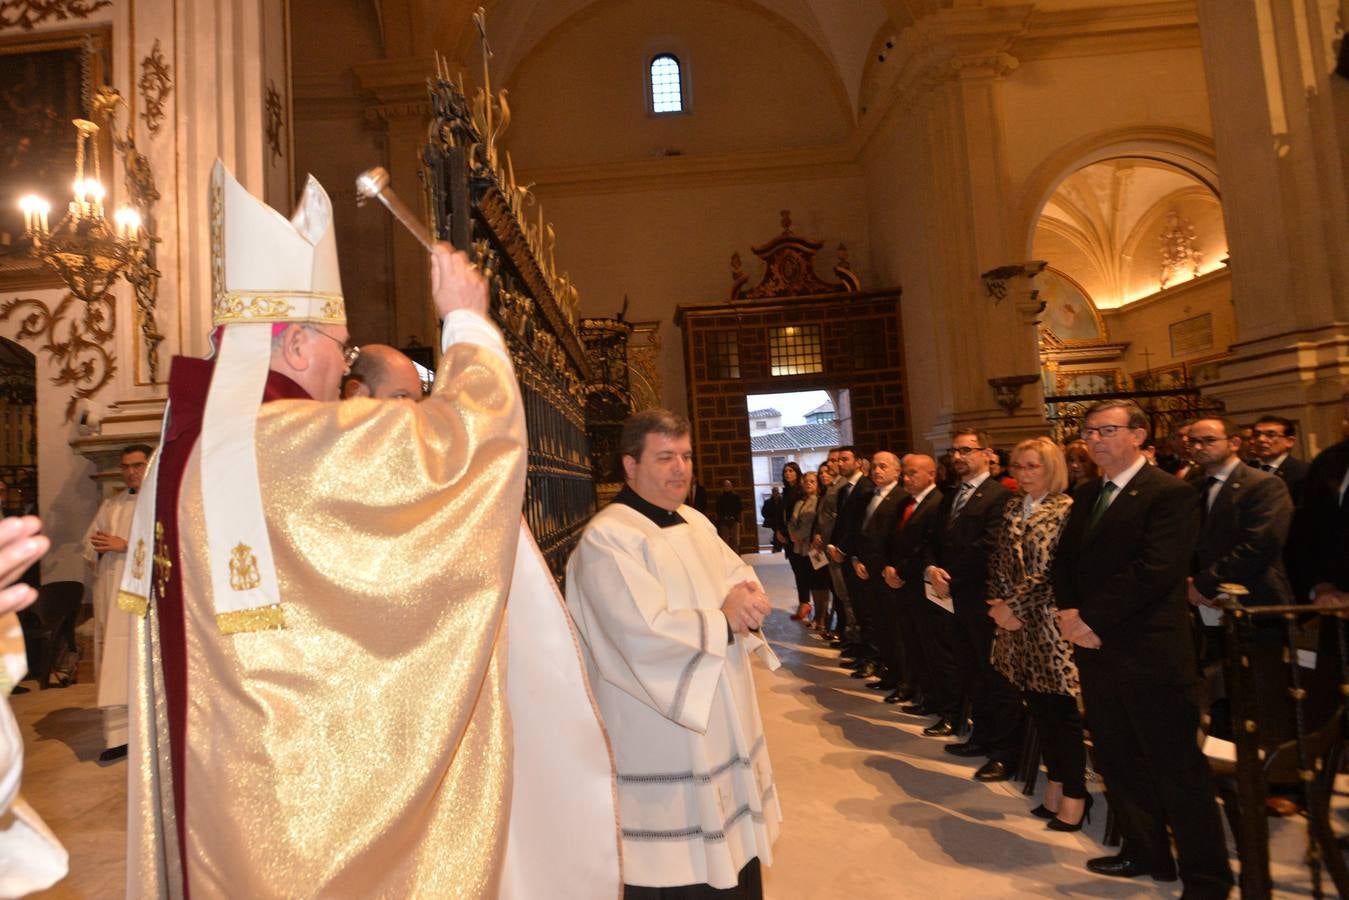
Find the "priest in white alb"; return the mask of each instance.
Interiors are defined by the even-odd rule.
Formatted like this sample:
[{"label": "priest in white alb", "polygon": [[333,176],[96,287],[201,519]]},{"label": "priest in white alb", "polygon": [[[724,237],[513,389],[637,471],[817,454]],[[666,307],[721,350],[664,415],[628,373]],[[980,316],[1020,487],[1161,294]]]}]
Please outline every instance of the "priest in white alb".
[{"label": "priest in white alb", "polygon": [[625,900],[719,897],[752,899],[763,896],[760,863],[769,864],[781,816],[750,668],[751,654],[775,670],[778,660],[756,631],[772,608],[752,569],[719,538],[714,524],[685,503],[692,466],[689,422],[678,415],[657,409],[636,413],[625,422],[620,441],[626,486],[588,525],[567,566],[567,602],[579,632],[593,690],[613,746],[618,785]]},{"label": "priest in white alb", "polygon": [[120,469],[125,489],[102,502],[83,539],[83,556],[95,574],[92,595],[94,613],[97,704],[100,709],[104,739],[104,749],[99,758],[104,763],[125,757],[128,738],[127,722],[128,646],[131,618],[116,602],[127,558],[128,542],[137,499],[153,449],[146,445],[132,445],[121,450]]}]

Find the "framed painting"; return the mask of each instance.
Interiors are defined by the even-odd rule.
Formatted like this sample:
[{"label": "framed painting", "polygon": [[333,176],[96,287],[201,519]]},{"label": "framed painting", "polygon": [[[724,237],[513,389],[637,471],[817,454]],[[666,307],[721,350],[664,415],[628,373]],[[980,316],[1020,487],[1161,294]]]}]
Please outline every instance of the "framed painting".
[{"label": "framed painting", "polygon": [[[27,194],[37,194],[51,203],[50,224],[53,229],[64,215],[74,181],[77,133],[71,120],[89,117],[93,92],[104,83],[109,66],[110,30],[105,28],[26,34],[0,40],[0,292],[62,285],[57,274],[30,254],[29,242],[24,239],[24,221],[18,200]],[[109,187],[113,177],[110,141],[101,133],[97,145],[104,186]]]}]

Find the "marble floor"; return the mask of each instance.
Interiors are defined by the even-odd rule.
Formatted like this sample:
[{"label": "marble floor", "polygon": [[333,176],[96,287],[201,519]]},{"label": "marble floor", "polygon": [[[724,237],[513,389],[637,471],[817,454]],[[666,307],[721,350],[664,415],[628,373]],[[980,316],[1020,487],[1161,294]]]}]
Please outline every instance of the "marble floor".
[{"label": "marble floor", "polygon": [[[1040,800],[1023,797],[1016,783],[980,784],[969,777],[975,767],[941,752],[941,740],[920,736],[926,720],[900,714],[836,665],[836,656],[786,616],[795,605],[790,572],[781,555],[750,557],[779,609],[764,627],[785,665],[778,672],[756,671],[759,699],[785,815],[772,866],[765,871],[766,893],[775,900],[852,900],[858,898],[1174,897],[1179,886],[1097,877],[1082,869],[1084,859],[1107,852],[1101,846],[1103,814],[1078,835],[1049,832],[1027,812]],[[122,896],[126,763],[98,764],[100,732],[92,684],[11,697],[28,745],[23,793],[65,843],[72,857],[70,875],[42,898],[106,898]],[[1304,831],[1302,819],[1271,820],[1276,896],[1309,896],[1308,878],[1300,865]]]}]

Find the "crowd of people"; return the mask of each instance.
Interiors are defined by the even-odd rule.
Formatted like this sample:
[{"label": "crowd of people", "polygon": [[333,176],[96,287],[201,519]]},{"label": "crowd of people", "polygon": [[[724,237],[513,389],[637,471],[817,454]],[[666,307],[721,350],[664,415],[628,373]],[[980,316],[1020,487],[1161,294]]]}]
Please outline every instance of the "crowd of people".
[{"label": "crowd of people", "polygon": [[1025,440],[1003,452],[981,430],[957,430],[943,458],[882,450],[865,458],[854,446],[836,447],[817,471],[802,473],[794,462],[784,468],[777,515],[764,518],[791,564],[798,593],[796,618],[839,653],[843,664],[904,714],[931,718],[922,734],[945,742],[944,752],[980,763],[972,776],[981,781],[1008,780],[1019,767],[1026,722],[1033,722],[1048,780],[1042,803],[1030,811],[1054,831],[1079,831],[1092,812],[1086,734],[1123,842],[1119,853],[1086,861],[1096,874],[1184,881],[1185,897],[1226,897],[1232,877],[1213,781],[1196,737],[1221,700],[1222,606],[1230,585],[1242,585],[1252,605],[1349,602],[1349,440],[1332,446],[1309,465],[1294,456],[1295,423],[1269,415],[1244,428],[1219,415],[1190,421],[1156,448],[1146,414],[1129,400],[1106,400],[1087,411],[1078,438],[1062,445],[1046,437]]}]

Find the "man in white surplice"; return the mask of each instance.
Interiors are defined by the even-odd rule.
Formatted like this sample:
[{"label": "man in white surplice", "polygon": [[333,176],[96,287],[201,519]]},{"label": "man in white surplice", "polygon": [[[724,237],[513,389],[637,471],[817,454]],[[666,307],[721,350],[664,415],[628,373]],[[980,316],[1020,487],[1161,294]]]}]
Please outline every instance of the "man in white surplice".
[{"label": "man in white surplice", "polygon": [[594,693],[614,749],[618,783],[625,900],[658,896],[706,896],[709,889],[729,890],[728,897],[761,897],[759,862],[771,864],[771,849],[781,818],[750,669],[749,653],[754,652],[772,669],[779,665],[770,648],[755,633],[772,607],[752,569],[720,539],[712,522],[684,503],[692,467],[689,423],[666,410],[647,410],[624,423],[621,440],[626,486],[588,525],[567,566],[567,601],[579,631]]},{"label": "man in white surplice", "polygon": [[128,542],[139,489],[153,448],[143,445],[135,445],[123,449],[119,468],[127,489],[103,501],[83,539],[83,555],[95,574],[92,597],[95,623],[95,665],[98,705],[101,710],[105,749],[99,759],[106,762],[125,757],[128,738],[128,713],[127,708],[130,614],[120,609],[116,602],[127,557]]}]

